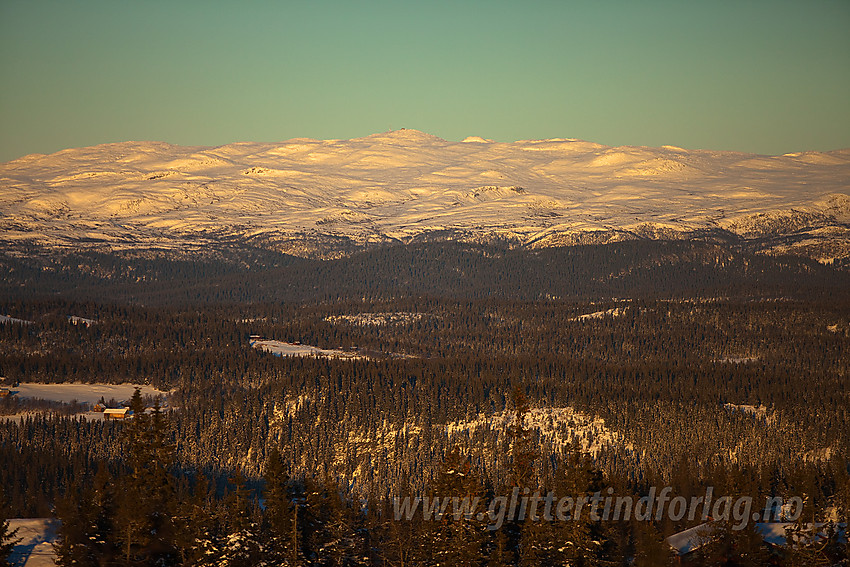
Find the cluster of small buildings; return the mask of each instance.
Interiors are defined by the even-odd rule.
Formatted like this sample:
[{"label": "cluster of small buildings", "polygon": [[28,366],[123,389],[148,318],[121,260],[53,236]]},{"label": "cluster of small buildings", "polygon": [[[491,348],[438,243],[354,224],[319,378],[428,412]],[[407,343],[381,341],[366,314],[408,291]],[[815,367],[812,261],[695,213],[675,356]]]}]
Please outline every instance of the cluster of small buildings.
[{"label": "cluster of small buildings", "polygon": [[17,383],[13,383],[13,381],[7,379],[6,377],[0,376],[0,398],[8,398],[16,393],[10,388],[17,386]]},{"label": "cluster of small buildings", "polygon": [[123,420],[133,417],[133,412],[127,407],[113,408],[109,408],[98,402],[93,408],[93,411],[99,413],[103,413],[103,420]]}]

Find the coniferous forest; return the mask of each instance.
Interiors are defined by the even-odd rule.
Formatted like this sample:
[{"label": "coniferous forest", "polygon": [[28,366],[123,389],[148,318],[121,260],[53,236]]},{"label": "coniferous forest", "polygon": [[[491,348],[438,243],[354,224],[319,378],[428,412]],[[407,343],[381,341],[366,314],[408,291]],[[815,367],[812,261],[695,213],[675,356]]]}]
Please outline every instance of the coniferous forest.
[{"label": "coniferous forest", "polygon": [[[846,565],[850,560],[845,533],[850,502],[850,271],[797,257],[766,256],[724,242],[635,242],[539,250],[439,243],[373,249],[335,260],[302,259],[263,250],[226,247],[205,254],[80,252],[52,256],[33,249],[0,254],[0,374],[11,391],[20,383],[145,384],[168,394],[103,402],[131,407],[133,419],[108,421],[86,417],[90,404],[8,396],[0,399],[0,481],[4,518],[55,517],[62,521],[56,551],[59,565],[375,565]],[[706,522],[701,516],[600,519],[592,499],[611,495],[641,498],[660,486],[688,499],[706,494],[752,497],[757,512],[769,498],[800,498],[802,510],[787,526],[785,545],[764,540],[755,523],[712,513],[710,536],[681,558],[665,538]],[[487,510],[517,488],[521,495],[554,493],[576,499],[569,521],[513,517],[495,529]],[[463,513],[398,515],[398,502],[448,497],[479,499]],[[264,341],[331,349],[340,356],[281,356],[260,348]],[[15,538],[0,531],[0,544]]]}]

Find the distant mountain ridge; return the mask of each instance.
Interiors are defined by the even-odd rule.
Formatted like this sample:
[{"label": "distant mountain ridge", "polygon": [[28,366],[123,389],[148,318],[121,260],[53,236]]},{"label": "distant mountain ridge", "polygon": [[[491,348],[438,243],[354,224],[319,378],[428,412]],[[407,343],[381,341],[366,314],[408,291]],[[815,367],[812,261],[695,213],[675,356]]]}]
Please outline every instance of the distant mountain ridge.
[{"label": "distant mountain ridge", "polygon": [[503,143],[472,137],[454,143],[419,131],[402,129],[349,140],[294,139],[279,143],[235,143],[217,147],[177,146],[161,142],[123,142],[28,156],[0,165],[0,240],[6,248],[34,244],[50,248],[161,249],[201,249],[217,242],[243,243],[305,256],[332,257],[376,245],[451,240],[485,243],[496,242],[535,248],[639,239],[674,240],[692,238],[749,242],[756,251],[797,253],[824,262],[850,257],[850,149],[769,156],[741,153],[663,147],[612,147],[574,139],[531,140]]}]

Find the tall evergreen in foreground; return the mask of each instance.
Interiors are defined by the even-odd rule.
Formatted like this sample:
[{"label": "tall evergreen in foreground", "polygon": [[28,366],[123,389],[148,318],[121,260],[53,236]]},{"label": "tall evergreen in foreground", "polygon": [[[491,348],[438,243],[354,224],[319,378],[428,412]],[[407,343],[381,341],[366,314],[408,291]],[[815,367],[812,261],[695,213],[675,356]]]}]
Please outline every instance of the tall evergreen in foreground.
[{"label": "tall evergreen in foreground", "polygon": [[64,566],[135,565],[156,565],[164,567],[181,564],[180,543],[185,537],[175,519],[179,517],[175,481],[171,470],[174,460],[174,450],[165,416],[156,402],[151,413],[147,413],[140,391],[136,389],[130,402],[133,415],[124,425],[122,436],[125,462],[117,478],[110,473],[105,465],[101,465],[91,485],[86,485],[84,478],[77,478],[57,505],[56,512],[61,524],[56,545],[57,563]]},{"label": "tall evergreen in foreground", "polygon": [[58,540],[54,547],[58,565],[73,565],[77,567],[95,567],[114,564],[121,560],[116,529],[116,486],[105,465],[101,464],[92,486],[77,481],[57,504],[56,513],[61,521]]},{"label": "tall evergreen in foreground", "polygon": [[274,559],[281,561],[287,560],[294,565],[298,563],[299,536],[298,538],[297,508],[290,497],[290,479],[285,469],[285,464],[276,446],[270,452],[266,463],[265,476],[265,490],[263,494],[265,503],[269,555]]},{"label": "tall evergreen in foreground", "polygon": [[453,447],[447,456],[434,484],[433,497],[455,499],[441,518],[435,518],[427,523],[424,537],[427,544],[426,551],[437,565],[476,565],[481,561],[486,532],[483,519],[485,511],[483,485],[467,458],[461,455],[457,447]]},{"label": "tall evergreen in foreground", "polygon": [[121,494],[117,514],[118,533],[122,544],[122,552],[126,563],[143,565],[150,564],[167,565],[176,564],[178,557],[179,528],[174,521],[177,510],[175,480],[170,470],[174,461],[174,447],[171,442],[166,420],[157,401],[151,413],[147,413],[140,391],[136,388],[129,406],[134,415],[125,428],[124,436],[129,472],[121,481]]},{"label": "tall evergreen in foreground", "polygon": [[2,486],[0,486],[0,567],[9,567],[8,558],[14,547],[20,540],[16,538],[17,530],[11,530],[6,516],[6,501]]}]

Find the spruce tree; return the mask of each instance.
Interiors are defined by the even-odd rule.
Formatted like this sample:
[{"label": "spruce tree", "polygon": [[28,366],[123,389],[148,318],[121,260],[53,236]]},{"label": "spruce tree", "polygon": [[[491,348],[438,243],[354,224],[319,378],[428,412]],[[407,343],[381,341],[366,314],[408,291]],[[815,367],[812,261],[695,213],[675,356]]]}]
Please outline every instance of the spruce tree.
[{"label": "spruce tree", "polygon": [[205,476],[199,474],[191,497],[181,508],[181,512],[177,517],[184,527],[180,546],[183,565],[187,567],[216,567],[221,563],[220,534],[219,524],[220,520],[213,509],[214,491],[210,489],[209,483]]},{"label": "spruce tree", "polygon": [[320,492],[323,497],[324,502],[320,504],[325,509],[325,519],[322,530],[324,534],[324,540],[318,552],[321,561],[329,565],[350,566],[367,565],[366,540],[359,510],[355,510],[342,498],[339,486],[332,480],[326,479]]},{"label": "spruce tree", "polygon": [[634,567],[663,567],[671,564],[673,560],[673,550],[666,542],[661,534],[650,521],[634,521],[632,524],[633,529],[632,531],[634,543]]},{"label": "spruce tree", "polygon": [[[98,498],[90,487],[85,486],[80,480],[69,487],[66,493],[56,504],[56,514],[60,522],[57,541],[53,544],[57,564],[66,567],[97,567],[112,556],[110,552],[115,548],[111,536],[111,528],[112,518],[108,518],[110,507],[103,498]],[[107,505],[105,509],[100,511],[97,507],[98,500]]]},{"label": "spruce tree", "polygon": [[[383,564],[401,567],[411,566],[417,564],[417,558],[425,556],[424,549],[427,545],[422,535],[421,524],[421,514],[417,514],[409,520],[405,518],[396,519],[392,503],[384,501],[380,507],[377,503],[370,503],[370,518],[373,522],[369,526],[373,539],[379,541],[380,545],[378,550]],[[409,492],[405,495],[399,495],[399,499],[409,495]]]},{"label": "spruce tree", "polygon": [[128,473],[122,480],[118,516],[119,533],[124,561],[129,565],[156,563],[160,565],[176,564],[180,556],[178,545],[180,538],[179,530],[174,521],[178,506],[175,489],[175,480],[170,471],[174,458],[174,447],[170,440],[167,422],[158,402],[154,405],[153,411],[148,415],[138,387],[131,398],[132,418],[125,425],[124,436],[126,457],[129,467]]},{"label": "spruce tree", "polygon": [[254,567],[259,564],[264,552],[259,536],[259,527],[254,520],[251,508],[253,504],[248,490],[245,485],[245,480],[241,473],[237,473],[229,480],[235,487],[227,500],[226,506],[227,512],[227,522],[226,533],[221,548],[221,558],[220,565],[227,567]]},{"label": "spruce tree", "polygon": [[289,494],[289,476],[286,472],[284,462],[277,448],[273,447],[270,451],[267,459],[264,477],[265,483],[265,489],[263,494],[265,505],[265,516],[267,523],[269,535],[269,552],[272,557],[280,558],[291,557],[290,548],[292,544],[291,532],[294,520],[294,506]]},{"label": "spruce tree", "polygon": [[557,521],[555,531],[557,541],[562,543],[557,548],[555,554],[559,562],[587,566],[600,564],[600,557],[604,542],[600,532],[600,523],[593,521],[590,515],[591,509],[589,498],[602,489],[602,472],[593,465],[589,456],[581,451],[579,446],[573,445],[561,461],[556,477],[556,493],[560,496],[567,496],[574,499],[574,504],[567,514],[567,521]]},{"label": "spruce tree", "polygon": [[446,457],[436,480],[432,497],[451,500],[442,518],[433,518],[426,525],[432,558],[436,564],[447,565],[476,565],[482,557],[484,505],[483,496],[483,488],[468,459],[461,455],[458,446],[453,446]]},{"label": "spruce tree", "polygon": [[534,444],[533,433],[527,429],[525,421],[530,408],[528,398],[520,386],[516,386],[512,392],[512,399],[514,407],[514,418],[509,430],[510,480],[512,487],[518,487],[521,491],[525,488],[531,488],[534,472],[533,464],[537,454]]},{"label": "spruce tree", "polygon": [[18,529],[9,531],[9,524],[6,513],[7,504],[2,486],[0,486],[0,567],[8,567],[8,558],[14,548],[20,540],[16,538]]},{"label": "spruce tree", "polygon": [[[513,421],[509,427],[506,451],[509,456],[508,485],[504,490],[505,495],[509,496],[516,492],[520,499],[532,496],[537,487],[534,475],[534,461],[537,456],[532,433],[526,426],[526,419],[530,406],[527,396],[520,386],[516,386],[511,393],[514,410]],[[512,561],[535,562],[536,557],[533,533],[536,527],[519,518],[517,512],[515,517],[507,518],[499,531],[503,532],[503,539],[497,538],[497,547],[500,551],[498,561],[504,561],[505,554],[514,556]]]}]

